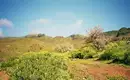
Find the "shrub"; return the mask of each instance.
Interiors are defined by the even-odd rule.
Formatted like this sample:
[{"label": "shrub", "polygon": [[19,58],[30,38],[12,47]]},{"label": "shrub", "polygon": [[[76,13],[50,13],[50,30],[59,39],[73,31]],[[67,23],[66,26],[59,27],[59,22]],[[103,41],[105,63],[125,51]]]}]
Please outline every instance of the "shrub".
[{"label": "shrub", "polygon": [[98,51],[96,48],[95,48],[93,44],[90,43],[88,44],[83,48],[81,48],[81,50],[84,55],[84,59],[93,58],[95,54],[96,56]]},{"label": "shrub", "polygon": [[87,54],[85,54],[83,58],[85,59],[92,58],[93,58],[93,54],[89,53]]},{"label": "shrub", "polygon": [[105,46],[106,50],[110,50],[115,47],[118,47],[118,45],[115,41],[114,43],[112,42],[111,42]]},{"label": "shrub", "polygon": [[113,62],[123,63],[128,64],[130,64],[130,46],[125,43],[127,42],[123,41],[118,41],[120,42],[112,43],[108,44],[104,53],[100,55],[99,59],[102,60],[113,60]]},{"label": "shrub", "polygon": [[118,46],[119,47],[111,47],[113,48],[106,50],[102,55],[101,53],[100,59],[105,60],[113,60],[113,62],[115,62],[122,61],[124,57],[124,53],[127,51],[122,47]]},{"label": "shrub", "polygon": [[130,51],[127,51],[124,55],[124,59],[123,60],[125,64],[129,64],[130,66]]},{"label": "shrub", "polygon": [[88,44],[77,51],[72,51],[71,54],[72,58],[76,58],[83,59],[93,58],[97,53],[97,51],[93,44],[90,43]]},{"label": "shrub", "polygon": [[69,80],[69,75],[67,69],[67,64],[65,59],[60,56],[56,56],[48,53],[42,54],[43,53],[39,53],[37,54],[27,54],[20,57],[11,61],[6,62],[1,64],[1,67],[5,67],[6,65],[6,70],[9,74],[11,78],[11,80]]},{"label": "shrub", "polygon": [[76,58],[83,59],[84,57],[83,53],[79,51],[75,51],[71,52],[71,58]]},{"label": "shrub", "polygon": [[80,51],[75,51],[71,52],[71,58],[75,58],[84,59],[93,58],[94,53],[90,53],[86,51],[78,50]]},{"label": "shrub", "polygon": [[55,51],[65,53],[63,52],[68,52],[73,50],[74,49],[73,45],[72,45],[68,43],[64,43],[64,44],[57,45],[55,48]]},{"label": "shrub", "polygon": [[128,79],[122,76],[107,76],[107,80],[126,80]]},{"label": "shrub", "polygon": [[112,59],[112,54],[114,53],[107,51],[109,52],[105,52],[98,58],[101,60],[108,60]]},{"label": "shrub", "polygon": [[90,43],[85,46],[86,47],[81,48],[81,52],[82,51],[85,53],[89,53],[93,54],[97,52],[98,50],[97,51],[93,44]]}]

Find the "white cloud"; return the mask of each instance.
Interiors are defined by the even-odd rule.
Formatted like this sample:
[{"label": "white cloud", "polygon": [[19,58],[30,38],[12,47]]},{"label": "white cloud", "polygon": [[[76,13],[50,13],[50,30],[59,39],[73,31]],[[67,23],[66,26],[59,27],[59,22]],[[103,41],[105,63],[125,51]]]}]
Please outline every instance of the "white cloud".
[{"label": "white cloud", "polygon": [[0,28],[1,26],[12,27],[13,25],[12,21],[11,21],[7,19],[0,19]]},{"label": "white cloud", "polygon": [[83,24],[83,20],[79,20],[75,23],[78,25],[82,25]]},{"label": "white cloud", "polygon": [[[60,22],[56,23],[54,19],[51,23],[49,22],[48,22],[45,24],[46,23],[42,24],[37,22],[43,22],[41,21],[46,22],[43,20],[38,19],[40,20],[35,20],[36,23],[34,24],[33,22],[33,25],[29,25],[29,34],[46,33],[45,34],[52,36],[68,36],[72,34],[76,34],[84,32],[83,31],[83,25],[82,27],[83,23],[83,20],[76,20],[75,22],[73,21],[72,23],[68,24],[61,24]],[[46,20],[49,21],[51,20]],[[47,24],[48,23],[50,24]]]},{"label": "white cloud", "polygon": [[76,20],[75,22],[62,28],[61,31],[61,33],[64,32],[63,34],[67,36],[71,35],[72,34],[81,34],[83,30],[83,20]]},{"label": "white cloud", "polygon": [[32,34],[36,34],[43,33],[39,31],[41,30],[38,30],[34,29],[36,30],[32,30],[28,33],[31,35]]},{"label": "white cloud", "polygon": [[2,29],[0,27],[0,37],[4,37]]},{"label": "white cloud", "polygon": [[50,20],[45,19],[40,19],[35,21],[37,21],[37,22],[45,24],[50,22],[48,21]]},{"label": "white cloud", "polygon": [[46,24],[50,23],[50,20],[46,19],[35,19],[37,20],[32,20],[29,24],[28,26],[33,26],[41,24],[44,25],[42,24]]},{"label": "white cloud", "polygon": [[44,25],[51,23],[51,20],[47,19],[35,19],[37,20],[32,20],[28,25],[29,30],[29,34],[35,34],[42,33],[41,30],[43,30]]}]

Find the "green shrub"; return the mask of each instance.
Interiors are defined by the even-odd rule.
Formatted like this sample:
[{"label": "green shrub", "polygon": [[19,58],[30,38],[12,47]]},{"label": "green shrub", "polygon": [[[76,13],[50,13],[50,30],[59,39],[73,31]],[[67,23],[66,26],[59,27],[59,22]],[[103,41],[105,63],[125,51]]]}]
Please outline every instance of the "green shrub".
[{"label": "green shrub", "polygon": [[124,59],[123,60],[125,64],[129,64],[130,66],[130,51],[127,51],[124,55]]},{"label": "green shrub", "polygon": [[108,44],[104,53],[100,55],[99,59],[102,60],[113,60],[113,62],[114,62],[118,63],[116,62],[121,63],[130,64],[130,46],[126,44],[126,41],[118,41],[120,42],[112,43]]},{"label": "green shrub", "polygon": [[83,58],[85,59],[92,58],[93,58],[93,54],[89,53],[85,54]]},{"label": "green shrub", "polygon": [[76,58],[83,59],[93,58],[94,56],[95,54],[96,56],[97,51],[93,44],[90,43],[88,44],[77,51],[72,51],[71,54],[72,58]]},{"label": "green shrub", "polygon": [[123,60],[124,56],[124,53],[127,51],[122,47],[114,47],[112,48],[107,50],[102,54],[101,55],[99,59],[104,60],[113,60],[113,62],[118,62],[119,60],[119,62]]},{"label": "green shrub", "polygon": [[72,52],[71,53],[71,58],[75,58],[84,59],[93,58],[94,53],[93,55],[93,53],[88,53],[84,51],[74,51]]},{"label": "green shrub", "polygon": [[69,75],[67,69],[68,68],[67,65],[66,61],[63,57],[59,56],[57,56],[47,53],[44,54],[40,53],[35,54],[37,53],[33,54],[26,54],[18,58],[11,61],[7,61],[7,62],[1,64],[1,67],[6,67],[6,70],[10,76],[11,80],[69,80]]},{"label": "green shrub", "polygon": [[113,54],[112,55],[113,62],[118,62],[125,63],[123,62],[124,56],[124,55],[126,52],[128,48],[127,47],[126,41],[120,41],[116,43],[119,44],[115,47],[114,47],[110,50]]},{"label": "green shrub", "polygon": [[126,80],[128,79],[122,76],[107,76],[107,80]]},{"label": "green shrub", "polygon": [[85,46],[86,47],[81,48],[81,51],[87,53],[96,54],[96,53],[98,50],[97,51],[93,44],[89,44]]},{"label": "green shrub", "polygon": [[80,52],[81,51],[83,55],[84,60],[85,59],[92,58],[96,55],[97,55],[97,51],[98,52],[96,48],[95,48],[93,44],[89,44],[85,46],[86,47],[81,48]]},{"label": "green shrub", "polygon": [[75,51],[71,52],[71,58],[76,58],[83,59],[84,56],[82,52],[78,51]]},{"label": "green shrub", "polygon": [[99,58],[101,60],[108,60],[112,59],[112,54],[114,54],[108,51],[104,52]]}]

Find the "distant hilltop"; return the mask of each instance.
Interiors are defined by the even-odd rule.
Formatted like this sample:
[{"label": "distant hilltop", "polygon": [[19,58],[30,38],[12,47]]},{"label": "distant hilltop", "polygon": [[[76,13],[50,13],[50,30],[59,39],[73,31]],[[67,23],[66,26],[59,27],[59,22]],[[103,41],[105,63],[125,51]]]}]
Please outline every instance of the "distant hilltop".
[{"label": "distant hilltop", "polygon": [[122,28],[118,30],[114,30],[106,32],[105,33],[106,35],[111,36],[121,37],[124,36],[130,36],[130,28],[122,27],[124,28]]},{"label": "distant hilltop", "polygon": [[[130,28],[123,27],[123,28],[118,29],[120,30],[114,30],[105,32],[104,31],[105,35],[110,36],[120,37],[125,36],[130,36]],[[43,34],[30,34],[25,36],[26,37],[33,37],[31,38],[36,37],[45,37],[46,36],[47,38],[47,35]],[[86,36],[79,34],[73,34],[67,37],[76,38],[80,38],[78,37],[83,38]],[[55,36],[55,38],[64,38],[64,36]],[[49,37],[49,36],[48,35],[48,37]]]}]

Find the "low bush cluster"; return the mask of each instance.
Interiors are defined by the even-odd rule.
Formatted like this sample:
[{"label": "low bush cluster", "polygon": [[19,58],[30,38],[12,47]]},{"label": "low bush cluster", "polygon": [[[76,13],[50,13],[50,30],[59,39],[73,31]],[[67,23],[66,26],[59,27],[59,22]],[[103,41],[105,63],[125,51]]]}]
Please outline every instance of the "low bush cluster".
[{"label": "low bush cluster", "polygon": [[104,50],[100,51],[95,48],[93,44],[89,43],[91,44],[88,44],[84,47],[79,50],[75,51],[72,51],[71,54],[71,58],[87,59],[90,58],[99,58],[99,60],[112,60],[114,62],[118,63],[122,63],[130,65],[130,45],[128,45],[127,41],[118,41],[116,42],[110,42],[110,43],[106,45]]},{"label": "low bush cluster", "polygon": [[84,56],[82,52],[78,51],[75,51],[71,52],[71,58],[76,58],[83,59]]},{"label": "low bush cluster", "polygon": [[130,65],[130,51],[127,51],[124,55],[123,63],[124,62],[126,64]]},{"label": "low bush cluster", "polygon": [[128,80],[128,79],[122,76],[107,76],[107,80]]},{"label": "low bush cluster", "polygon": [[68,69],[66,60],[60,56],[53,55],[49,53],[43,53],[45,54],[40,53],[34,54],[26,54],[17,58],[9,60],[9,61],[1,63],[0,67],[5,69],[8,73],[10,76],[11,80],[69,80],[69,74],[67,69]]},{"label": "low bush cluster", "polygon": [[71,58],[86,59],[93,58],[93,56],[94,54],[82,52],[83,51],[74,51],[72,52],[71,53]]},{"label": "low bush cluster", "polygon": [[93,58],[96,54],[97,53],[93,46],[90,44],[88,45],[90,46],[84,46],[86,47],[82,48],[79,50],[71,52],[71,54],[72,58],[76,58],[83,59]]},{"label": "low bush cluster", "polygon": [[104,53],[100,55],[99,59],[102,60],[113,60],[113,62],[119,62],[127,64],[130,64],[130,51],[129,46],[130,48],[129,44],[128,46],[125,41],[121,41],[116,43],[109,43],[111,44],[107,45],[107,48]]}]

